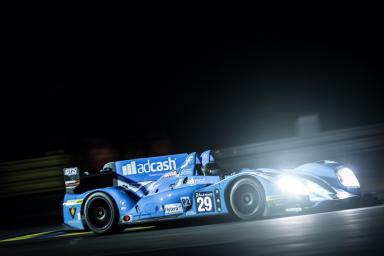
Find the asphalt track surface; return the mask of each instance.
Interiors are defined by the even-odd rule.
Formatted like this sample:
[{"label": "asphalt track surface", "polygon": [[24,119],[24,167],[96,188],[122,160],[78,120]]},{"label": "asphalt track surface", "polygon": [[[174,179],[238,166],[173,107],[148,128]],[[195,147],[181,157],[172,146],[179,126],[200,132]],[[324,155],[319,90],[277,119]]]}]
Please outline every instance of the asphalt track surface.
[{"label": "asphalt track surface", "polygon": [[151,225],[128,228],[121,234],[102,236],[98,236],[88,232],[67,232],[58,230],[41,232],[18,236],[0,237],[0,256],[13,255],[80,255],[84,256],[97,255],[232,255],[240,256],[245,255],[384,255],[384,206],[380,206],[360,208],[331,212],[327,212],[308,215],[274,218],[245,222],[217,222],[203,223],[208,221],[194,223],[186,222],[181,222]]}]

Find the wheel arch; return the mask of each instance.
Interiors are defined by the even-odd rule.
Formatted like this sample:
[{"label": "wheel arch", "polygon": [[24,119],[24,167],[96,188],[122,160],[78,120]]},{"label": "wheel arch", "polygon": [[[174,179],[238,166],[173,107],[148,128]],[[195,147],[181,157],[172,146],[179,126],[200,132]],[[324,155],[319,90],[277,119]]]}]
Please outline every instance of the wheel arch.
[{"label": "wheel arch", "polygon": [[260,184],[264,191],[265,195],[266,196],[271,193],[273,192],[273,184],[269,179],[256,175],[253,173],[240,173],[229,180],[225,186],[224,193],[226,194],[227,192],[233,184],[234,183],[239,179],[244,178],[250,178],[254,180]]},{"label": "wheel arch", "polygon": [[[263,180],[262,178],[255,175],[249,174],[241,174],[243,175],[238,175],[234,178],[229,181],[226,186],[224,190],[225,199],[226,197],[227,199],[229,192],[230,194],[230,190],[234,183],[241,179],[245,178],[249,178],[255,181],[260,184],[262,188],[265,195],[266,195],[265,187],[264,182],[260,181]],[[227,200],[225,200],[226,202],[227,205]],[[227,207],[228,209],[228,206]]]},{"label": "wheel arch", "polygon": [[84,213],[84,208],[89,197],[94,194],[97,193],[103,193],[109,197],[112,201],[113,203],[119,218],[122,214],[121,208],[119,207],[119,203],[124,200],[127,204],[127,208],[129,209],[134,206],[138,200],[132,193],[128,193],[122,191],[124,190],[118,187],[107,187],[109,188],[96,189],[89,192],[87,194],[84,198],[81,206],[81,210],[82,222],[85,229],[89,229],[85,220]]},{"label": "wheel arch", "polygon": [[[237,175],[227,183],[224,190],[225,206],[229,214],[233,216],[233,212],[232,207],[230,204],[230,196],[231,190],[234,184],[238,181],[242,179],[250,179],[254,181],[258,184],[261,189],[264,196],[263,201],[264,206],[264,210],[262,212],[262,216],[267,208],[267,196],[266,187],[268,187],[267,183],[270,183],[270,181],[262,177],[255,175],[251,173],[242,173],[244,174]],[[238,217],[234,217],[232,218],[238,219]]]}]

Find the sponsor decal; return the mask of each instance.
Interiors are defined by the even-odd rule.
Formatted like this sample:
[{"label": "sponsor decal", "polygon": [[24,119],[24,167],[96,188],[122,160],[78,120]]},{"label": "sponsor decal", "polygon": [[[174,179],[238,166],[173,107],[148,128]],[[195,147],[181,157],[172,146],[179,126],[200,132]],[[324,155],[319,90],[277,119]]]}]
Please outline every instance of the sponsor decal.
[{"label": "sponsor decal", "polygon": [[187,196],[186,197],[182,197],[180,198],[181,202],[184,207],[188,207],[192,205],[190,198]]},{"label": "sponsor decal", "polygon": [[175,171],[171,171],[173,172],[169,172],[164,175],[165,179],[166,178],[172,177],[177,175],[177,172]]},{"label": "sponsor decal", "polygon": [[78,173],[78,168],[76,167],[72,168],[67,168],[64,170],[64,174],[70,176],[79,174]]},{"label": "sponsor decal", "polygon": [[81,182],[77,179],[78,180],[74,180],[66,181],[65,184],[69,186],[70,185],[75,185],[80,183]]},{"label": "sponsor decal", "polygon": [[80,186],[80,180],[72,180],[70,181],[65,181],[66,190],[67,189],[72,189],[78,186],[79,184]]},{"label": "sponsor decal", "polygon": [[196,192],[194,195],[196,205],[197,209],[197,213],[201,213],[212,212],[214,211],[213,196],[213,192],[211,191],[209,192]]},{"label": "sponsor decal", "polygon": [[204,184],[206,183],[206,179],[202,178],[191,178],[190,180],[189,178],[186,184],[190,185],[199,184]]},{"label": "sponsor decal", "polygon": [[70,168],[64,168],[64,177],[66,189],[69,190],[73,189],[80,184],[79,175],[79,171],[77,167],[74,167]]},{"label": "sponsor decal", "polygon": [[296,207],[298,208],[288,208],[284,210],[287,212],[301,212],[302,210],[302,208],[300,207]]},{"label": "sponsor decal", "polygon": [[123,171],[123,175],[133,175],[147,173],[147,174],[173,170],[177,169],[176,168],[176,158],[174,158],[168,157],[166,160],[162,161],[152,162],[148,159],[145,163],[137,163],[136,161],[132,161],[122,167]]},{"label": "sponsor decal", "polygon": [[183,208],[181,203],[177,203],[173,204],[168,204],[164,205],[165,216],[166,215],[170,215],[179,214],[183,213]]},{"label": "sponsor decal", "polygon": [[70,216],[71,214],[72,219],[74,219],[76,213],[76,209],[78,208],[74,207],[70,207],[69,210]]},{"label": "sponsor decal", "polygon": [[121,207],[120,210],[126,210],[127,209],[126,204],[124,200],[121,200],[120,203],[121,203]]},{"label": "sponsor decal", "polygon": [[269,195],[271,196],[266,196],[266,200],[268,201],[272,201],[281,199],[281,196],[279,195]]},{"label": "sponsor decal", "polygon": [[64,206],[68,206],[82,204],[83,200],[84,199],[76,199],[74,200],[68,200],[68,201],[63,203]]}]

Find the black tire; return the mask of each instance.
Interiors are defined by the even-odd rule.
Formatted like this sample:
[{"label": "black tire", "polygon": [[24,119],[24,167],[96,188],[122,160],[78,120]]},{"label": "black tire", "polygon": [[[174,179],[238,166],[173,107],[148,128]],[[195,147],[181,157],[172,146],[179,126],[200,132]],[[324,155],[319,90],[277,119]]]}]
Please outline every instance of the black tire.
[{"label": "black tire", "polygon": [[232,216],[236,219],[243,220],[253,220],[258,218],[262,216],[265,210],[266,203],[264,190],[261,184],[255,179],[248,177],[244,177],[235,180],[231,183],[226,192],[226,199],[227,207]]},{"label": "black tire", "polygon": [[119,217],[118,211],[113,200],[106,194],[101,192],[97,192],[92,194],[88,197],[84,206],[84,215],[86,223],[89,229],[95,233],[100,234],[105,234],[121,232],[125,228],[118,225]]}]

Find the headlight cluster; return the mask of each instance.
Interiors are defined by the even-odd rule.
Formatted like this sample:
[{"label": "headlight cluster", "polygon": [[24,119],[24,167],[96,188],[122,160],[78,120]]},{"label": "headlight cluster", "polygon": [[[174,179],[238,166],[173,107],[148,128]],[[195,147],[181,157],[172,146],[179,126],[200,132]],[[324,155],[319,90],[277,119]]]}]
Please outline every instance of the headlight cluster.
[{"label": "headlight cluster", "polygon": [[284,175],[280,177],[279,178],[277,183],[279,187],[284,193],[298,195],[306,195],[308,194],[308,190],[306,186],[296,178],[294,176],[288,175]]},{"label": "headlight cluster", "polygon": [[[303,182],[297,177],[295,175],[286,174],[279,176],[277,180],[277,184],[280,189],[284,194],[291,195],[307,195],[310,193],[323,194],[327,194],[327,190],[323,188],[315,183],[303,180]],[[360,186],[359,182],[357,178],[351,169],[345,167],[336,171],[336,175],[342,185],[346,187],[355,188],[359,188]]]},{"label": "headlight cluster", "polygon": [[348,168],[341,168],[343,169],[339,169],[336,174],[341,184],[347,187],[360,187],[360,185],[353,171]]}]

